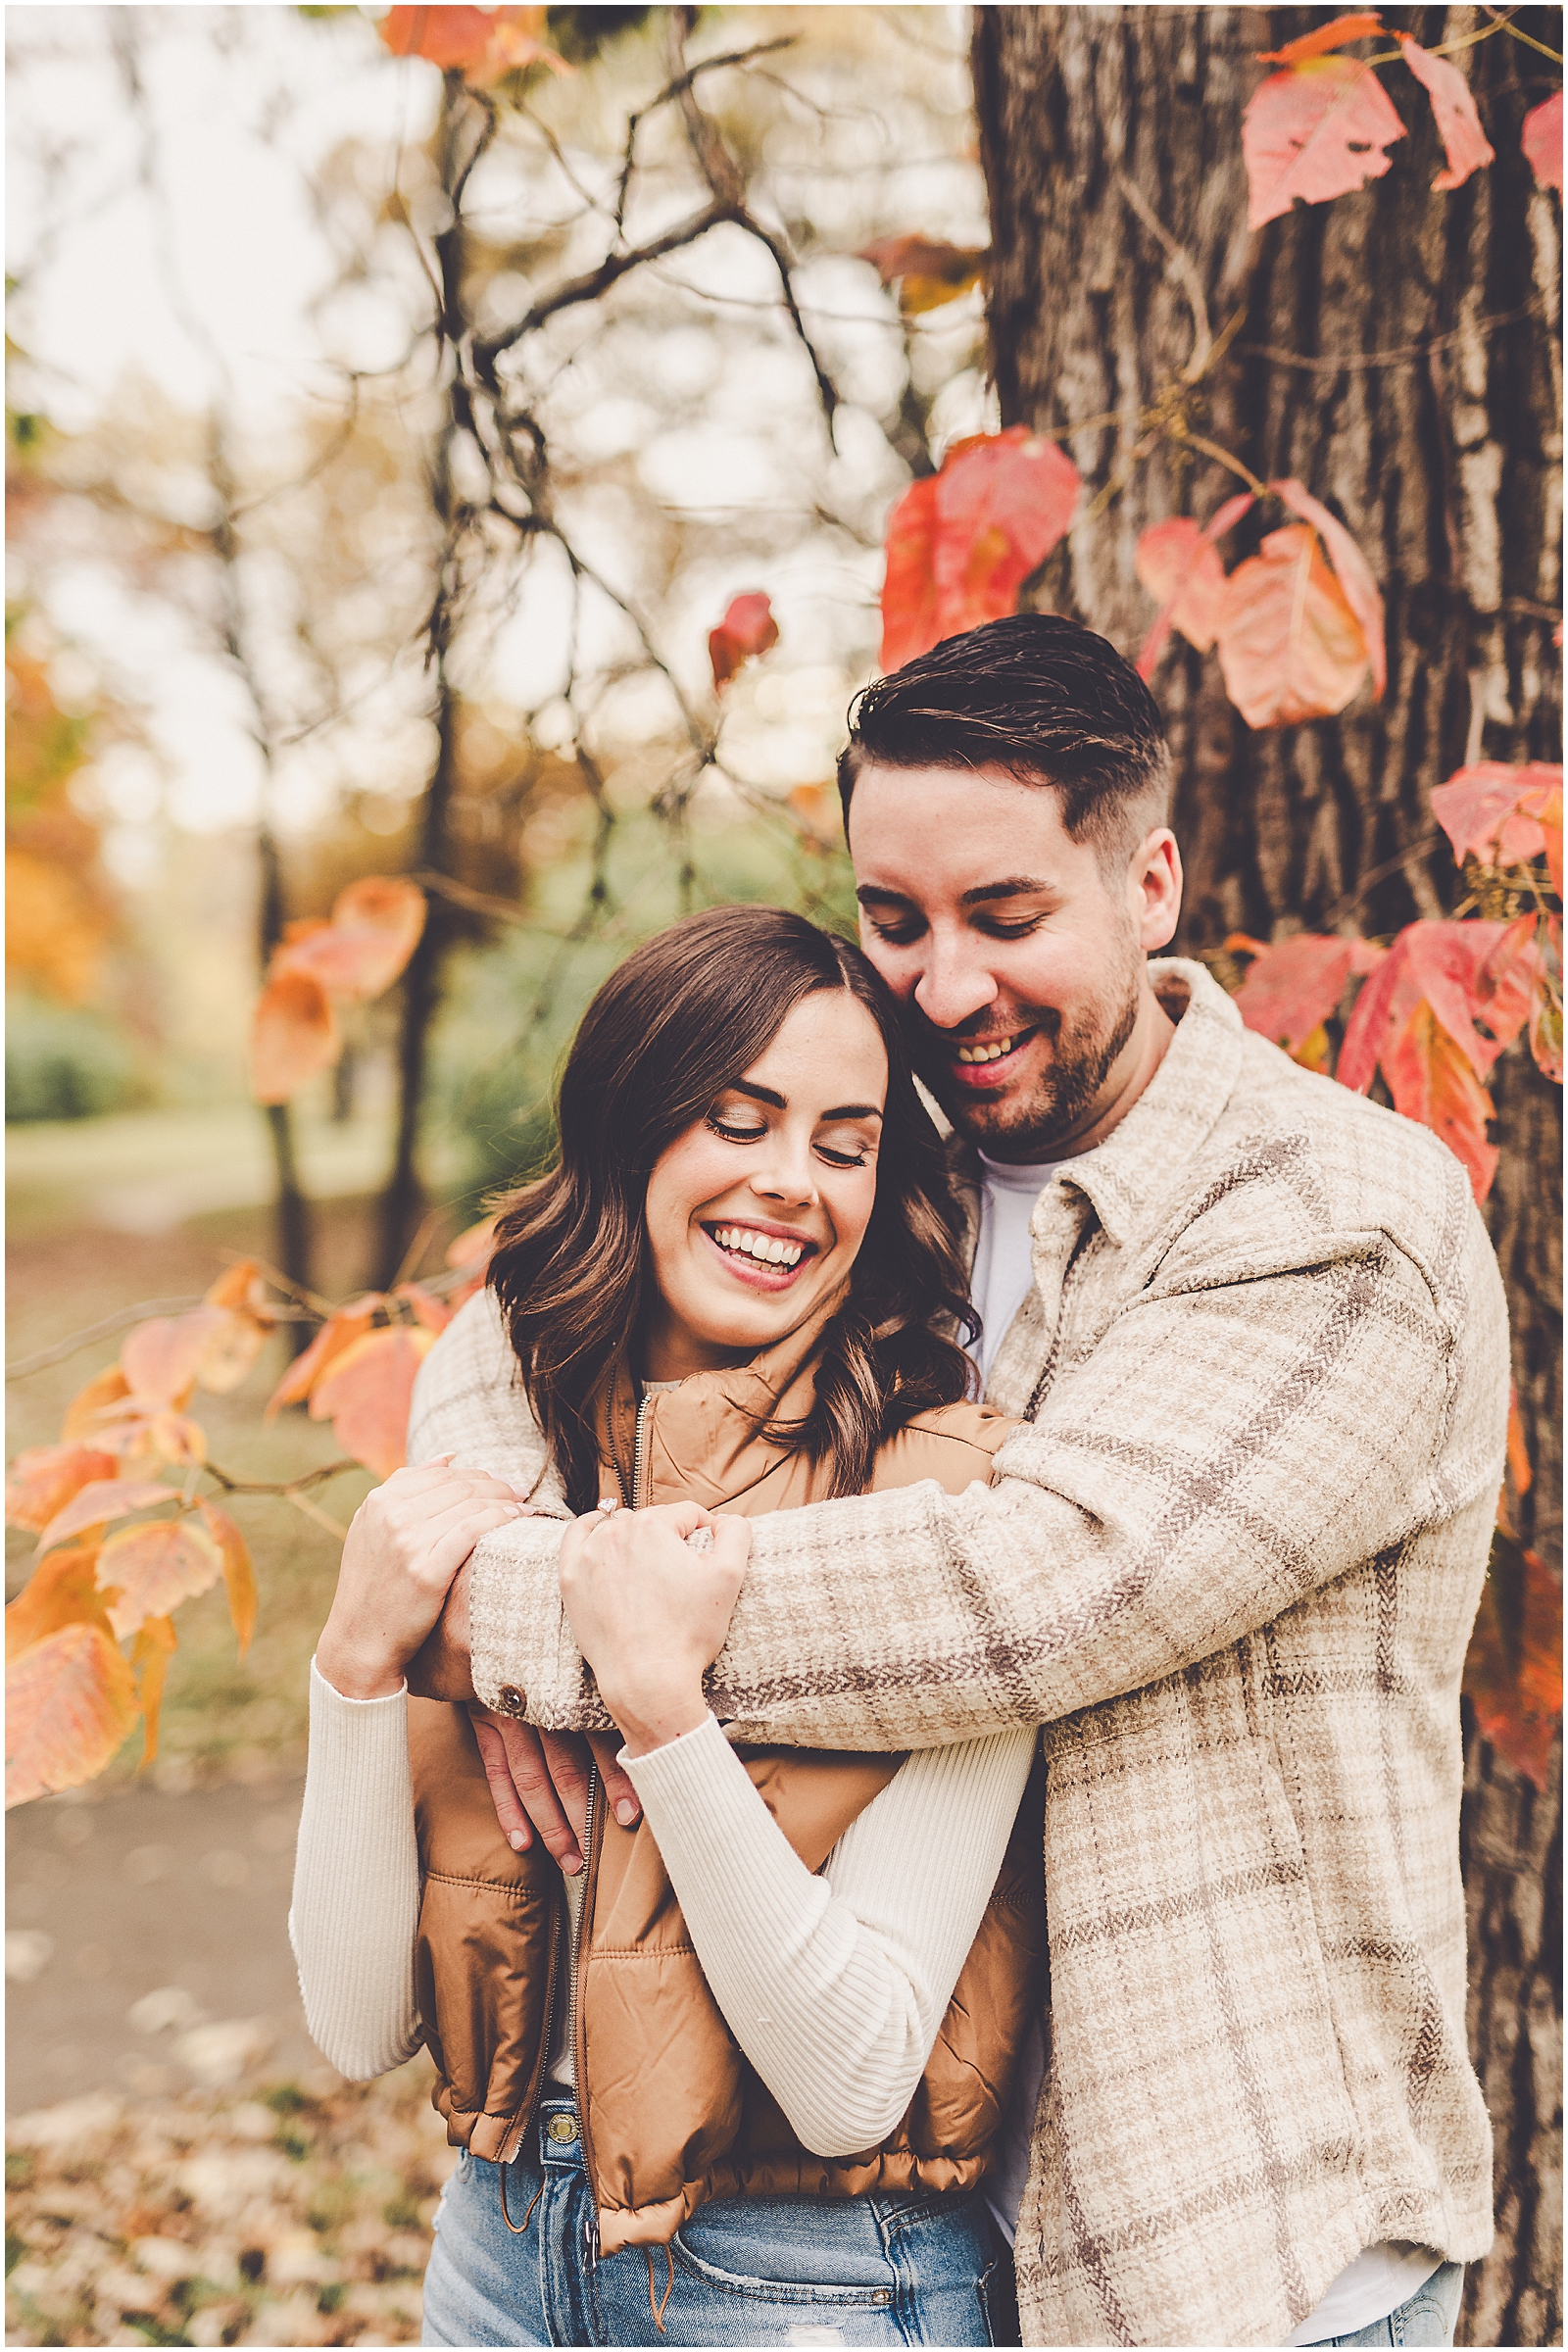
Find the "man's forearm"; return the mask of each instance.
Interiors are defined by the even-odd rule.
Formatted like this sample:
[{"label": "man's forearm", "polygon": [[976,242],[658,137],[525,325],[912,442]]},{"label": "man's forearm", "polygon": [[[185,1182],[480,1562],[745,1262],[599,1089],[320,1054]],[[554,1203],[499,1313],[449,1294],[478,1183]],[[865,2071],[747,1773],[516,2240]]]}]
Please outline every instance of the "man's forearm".
[{"label": "man's forearm", "polygon": [[479,1544],[467,1570],[468,1626],[474,1691],[488,1707],[551,1730],[611,1731],[613,1727],[589,1680],[562,1607],[559,1581],[559,1551],[564,1521],[532,1517],[497,1532],[504,1540]]}]

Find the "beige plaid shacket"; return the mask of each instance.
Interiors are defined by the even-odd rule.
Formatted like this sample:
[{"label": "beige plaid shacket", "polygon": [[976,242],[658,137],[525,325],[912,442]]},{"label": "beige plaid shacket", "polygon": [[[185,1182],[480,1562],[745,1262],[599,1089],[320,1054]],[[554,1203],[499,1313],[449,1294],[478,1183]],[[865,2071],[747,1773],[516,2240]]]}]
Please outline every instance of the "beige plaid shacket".
[{"label": "beige plaid shacket", "polygon": [[[1050,1935],[1049,2059],[1015,2249],[1027,2344],[1279,2345],[1363,2246],[1402,2238],[1464,2262],[1492,2238],[1490,2128],[1466,2049],[1458,1687],[1501,1475],[1508,1373],[1504,1304],[1494,1259],[1458,1161],[1430,1133],[1299,1067],[1251,1033],[1201,966],[1170,958],[1152,969],[1178,1030],[1155,1079],[1103,1146],[1057,1170],[1033,1212],[1035,1285],[997,1354],[987,1398],[1027,1421],[999,1454],[997,1485],[951,1498],[932,1484],[762,1517],[728,1643],[710,1679],[713,1709],[747,1740],[877,1750],[961,1741],[1017,1722],[1042,1722],[1049,1764],[1043,1847]],[[473,1557],[474,1684],[488,1701],[559,1728],[605,1723],[558,1602],[555,1525],[528,1519],[487,1539]],[[553,1490],[489,1298],[465,1308],[421,1370],[410,1439],[414,1459],[441,1450]]]}]

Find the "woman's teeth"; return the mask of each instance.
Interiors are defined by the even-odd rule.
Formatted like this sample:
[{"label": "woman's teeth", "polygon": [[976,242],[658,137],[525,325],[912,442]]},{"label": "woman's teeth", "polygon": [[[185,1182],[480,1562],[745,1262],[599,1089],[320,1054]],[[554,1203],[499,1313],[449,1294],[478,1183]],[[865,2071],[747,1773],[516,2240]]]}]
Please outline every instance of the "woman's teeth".
[{"label": "woman's teeth", "polygon": [[805,1252],[803,1244],[790,1242],[743,1227],[726,1226],[713,1229],[713,1237],[720,1248],[730,1251],[749,1254],[760,1262],[792,1267],[798,1264]]},{"label": "woman's teeth", "polygon": [[1017,1041],[1011,1037],[969,1047],[959,1046],[956,1050],[956,1058],[960,1064],[981,1064],[1001,1058],[1012,1051]]}]

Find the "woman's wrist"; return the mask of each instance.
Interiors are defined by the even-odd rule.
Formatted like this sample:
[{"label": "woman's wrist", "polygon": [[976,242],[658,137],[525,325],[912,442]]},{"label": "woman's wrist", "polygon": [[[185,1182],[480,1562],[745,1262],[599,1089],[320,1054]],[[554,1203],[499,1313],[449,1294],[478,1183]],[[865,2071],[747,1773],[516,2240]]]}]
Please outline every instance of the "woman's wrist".
[{"label": "woman's wrist", "polygon": [[318,1640],[314,1660],[318,1674],[341,1697],[361,1701],[395,1695],[406,1687],[402,1668],[383,1657],[368,1657],[334,1636],[329,1624]]},{"label": "woman's wrist", "polygon": [[610,1690],[601,1683],[600,1695],[621,1734],[627,1754],[636,1758],[700,1728],[711,1715],[700,1679],[694,1683],[635,1688],[620,1685]]}]

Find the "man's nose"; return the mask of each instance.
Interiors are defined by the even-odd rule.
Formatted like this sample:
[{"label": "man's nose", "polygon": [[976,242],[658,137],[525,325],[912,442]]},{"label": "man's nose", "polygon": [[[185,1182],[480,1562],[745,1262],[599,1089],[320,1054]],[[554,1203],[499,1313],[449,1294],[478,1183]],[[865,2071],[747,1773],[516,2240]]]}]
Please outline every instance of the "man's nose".
[{"label": "man's nose", "polygon": [[947,943],[933,937],[912,994],[917,1008],[937,1028],[954,1030],[994,1001],[998,992],[996,980],[983,959],[958,942]]}]

